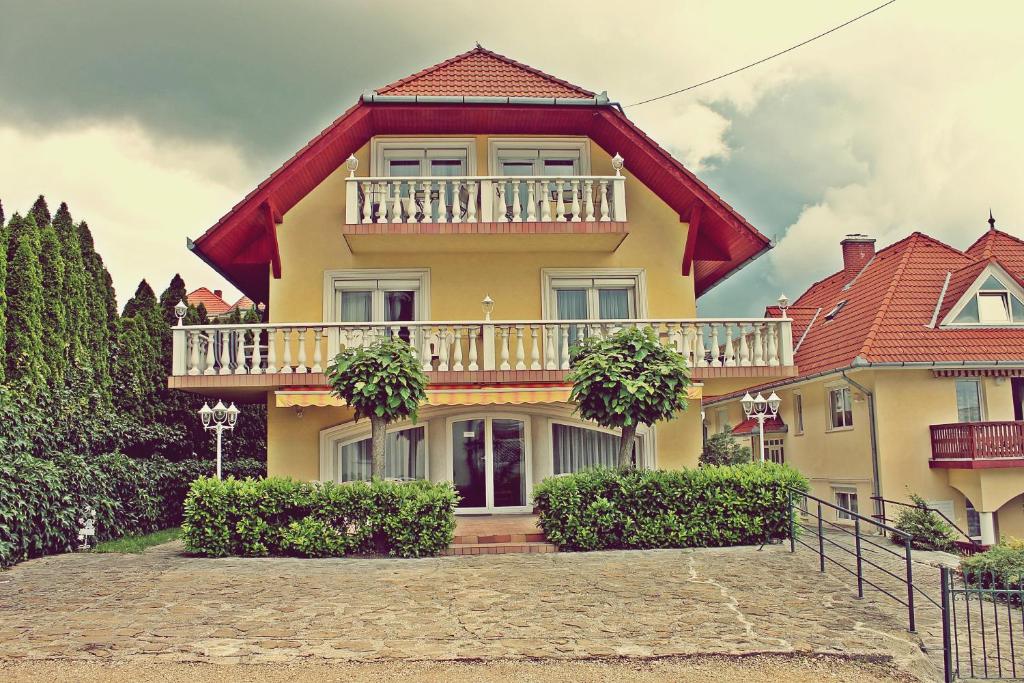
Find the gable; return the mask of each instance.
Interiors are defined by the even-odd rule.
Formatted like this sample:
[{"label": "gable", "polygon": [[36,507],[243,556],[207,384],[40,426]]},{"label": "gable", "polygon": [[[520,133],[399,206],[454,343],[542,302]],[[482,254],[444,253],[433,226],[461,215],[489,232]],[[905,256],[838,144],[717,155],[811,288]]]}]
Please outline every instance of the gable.
[{"label": "gable", "polygon": [[996,259],[991,259],[987,262],[980,262],[981,268],[970,268],[969,272],[980,270],[941,319],[941,327],[1024,325],[1024,291],[1019,282],[1008,273]]}]

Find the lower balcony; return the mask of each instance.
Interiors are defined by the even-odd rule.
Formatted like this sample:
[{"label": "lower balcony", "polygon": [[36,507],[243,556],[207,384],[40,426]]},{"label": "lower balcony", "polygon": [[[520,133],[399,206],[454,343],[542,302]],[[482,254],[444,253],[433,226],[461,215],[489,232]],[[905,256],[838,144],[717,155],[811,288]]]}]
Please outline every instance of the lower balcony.
[{"label": "lower balcony", "polygon": [[930,426],[932,455],[929,465],[933,468],[972,469],[1024,467],[1024,421],[992,421],[988,422],[970,422],[934,425]]},{"label": "lower balcony", "polygon": [[683,354],[691,365],[695,382],[713,378],[774,378],[794,375],[791,320],[768,318],[760,319],[709,319],[456,321],[407,321],[388,323],[286,323],[242,325],[177,326],[173,332],[173,365],[168,387],[225,396],[254,396],[271,388],[325,387],[328,361],[343,348],[365,346],[384,336],[396,336],[409,342],[433,386],[563,384],[569,368],[569,348],[581,338],[606,335],[624,327],[641,326],[653,329],[661,341]]}]

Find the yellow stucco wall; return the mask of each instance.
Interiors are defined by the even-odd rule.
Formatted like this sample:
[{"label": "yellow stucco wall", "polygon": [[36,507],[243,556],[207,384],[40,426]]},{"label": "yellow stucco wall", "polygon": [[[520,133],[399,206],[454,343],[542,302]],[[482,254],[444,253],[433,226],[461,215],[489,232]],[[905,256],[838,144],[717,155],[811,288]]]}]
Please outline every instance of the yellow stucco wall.
[{"label": "yellow stucco wall", "polygon": [[[614,252],[573,251],[573,236],[564,236],[565,251],[525,252],[503,250],[501,236],[493,238],[493,250],[471,254],[430,252],[414,253],[351,253],[340,231],[344,220],[347,169],[338,169],[286,214],[277,232],[284,276],[270,282],[270,313],[272,322],[306,322],[324,319],[324,273],[332,269],[403,268],[430,269],[429,318],[436,320],[479,320],[482,316],[480,301],[487,294],[494,300],[494,319],[538,319],[542,317],[542,268],[643,268],[645,274],[646,302],[638,302],[638,312],[651,317],[692,317],[696,315],[693,279],[680,271],[688,227],[671,208],[629,174],[629,159],[624,168],[629,234]],[[271,394],[268,422],[268,469],[271,474],[314,480],[319,477],[320,431],[350,419],[339,409],[307,408],[299,420],[292,409],[274,408]],[[690,410],[675,421],[657,426],[657,464],[663,468],[695,465],[702,445],[699,403],[695,402]],[[609,153],[590,143],[591,175],[614,175]],[[476,137],[477,175],[489,174],[487,137]],[[369,172],[371,147],[368,143],[356,153],[361,175]],[[538,462],[533,470],[539,474],[550,470],[550,463]],[[430,442],[443,428],[443,424],[430,427]],[[431,466],[431,478],[438,478],[438,468]],[[431,452],[431,461],[440,445],[439,441]]]}]

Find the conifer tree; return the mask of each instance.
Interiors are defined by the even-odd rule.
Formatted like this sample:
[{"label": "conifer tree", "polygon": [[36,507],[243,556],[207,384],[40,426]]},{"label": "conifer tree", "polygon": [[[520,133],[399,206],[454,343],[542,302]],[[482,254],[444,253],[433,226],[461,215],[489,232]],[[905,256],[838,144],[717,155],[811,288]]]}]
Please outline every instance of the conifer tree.
[{"label": "conifer tree", "polygon": [[29,214],[24,218],[15,213],[10,222],[11,242],[8,262],[17,266],[8,270],[6,285],[7,301],[7,332],[5,341],[6,355],[6,376],[8,384],[33,399],[45,390],[45,373],[43,367],[42,317],[43,313],[43,285],[40,264],[40,234],[33,215]]},{"label": "conifer tree", "polygon": [[80,248],[87,279],[87,288],[86,292],[88,316],[86,322],[88,348],[95,374],[94,389],[101,405],[109,405],[111,400],[110,389],[111,384],[110,367],[110,345],[116,337],[117,316],[116,311],[116,302],[109,275],[100,256],[95,250],[94,242],[88,224],[84,221],[78,225],[78,233]]},{"label": "conifer tree", "polygon": [[196,309],[197,316],[197,320],[196,324],[202,325],[206,325],[210,324],[210,319],[206,308],[204,303],[201,301]]},{"label": "conifer tree", "polygon": [[6,369],[3,359],[5,354],[6,338],[6,319],[7,297],[6,293],[7,279],[7,230],[2,202],[0,202],[0,383],[4,382]]},{"label": "conifer tree", "polygon": [[40,225],[40,266],[42,281],[47,291],[54,292],[54,296],[47,297],[42,312],[43,365],[48,381],[54,392],[61,392],[63,388],[69,342],[66,315],[66,301],[64,288],[65,270],[61,247],[57,233],[51,224]]},{"label": "conifer tree", "polygon": [[52,224],[60,244],[60,249],[64,267],[64,277],[62,289],[62,297],[64,301],[68,345],[67,350],[68,363],[76,368],[76,372],[91,371],[88,361],[88,331],[87,327],[89,306],[87,295],[88,283],[79,236],[66,203],[62,203],[53,218]]},{"label": "conifer tree", "polygon": [[37,226],[41,229],[46,225],[51,224],[51,215],[44,195],[39,195],[30,210],[30,213],[35,220]]}]

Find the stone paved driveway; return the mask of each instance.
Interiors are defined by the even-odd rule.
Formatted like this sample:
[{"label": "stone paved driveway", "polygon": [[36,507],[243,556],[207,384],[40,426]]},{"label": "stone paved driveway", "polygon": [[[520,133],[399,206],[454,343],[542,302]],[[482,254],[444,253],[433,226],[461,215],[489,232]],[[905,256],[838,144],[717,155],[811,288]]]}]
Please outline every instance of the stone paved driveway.
[{"label": "stone paved driveway", "polygon": [[136,555],[62,555],[30,561],[0,575],[0,660],[48,658],[266,663],[320,660],[371,661],[385,659],[425,660],[519,658],[657,657],[688,654],[833,653],[885,658],[927,680],[935,677],[934,667],[922,653],[919,639],[905,631],[904,616],[881,601],[854,599],[849,583],[821,573],[809,553],[790,555],[785,547],[580,553],[462,557],[410,560],[199,559],[183,556],[179,541]]}]

